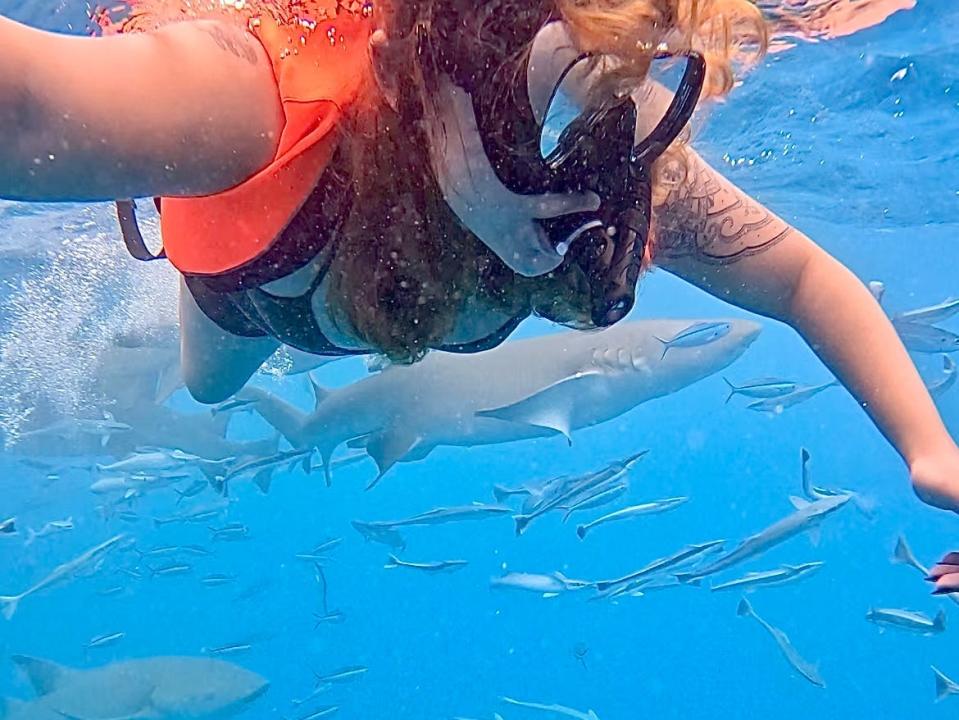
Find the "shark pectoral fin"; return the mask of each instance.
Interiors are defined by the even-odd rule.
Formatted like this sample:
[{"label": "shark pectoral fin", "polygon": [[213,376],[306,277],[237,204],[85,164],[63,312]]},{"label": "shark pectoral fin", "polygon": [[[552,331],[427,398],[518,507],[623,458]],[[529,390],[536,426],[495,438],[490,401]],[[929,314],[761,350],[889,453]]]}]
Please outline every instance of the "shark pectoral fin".
[{"label": "shark pectoral fin", "polygon": [[365,434],[349,440],[346,444],[349,449],[365,449],[370,441],[371,434]]},{"label": "shark pectoral fin", "polygon": [[310,415],[273,394],[258,388],[245,388],[237,397],[254,400],[252,407],[263,419],[277,431],[295,448],[301,448],[307,445],[305,428]]},{"label": "shark pectoral fin", "polygon": [[54,691],[72,671],[64,666],[42,659],[19,655],[14,655],[11,659],[13,663],[25,673],[31,685],[38,696],[46,695]]},{"label": "shark pectoral fin", "polygon": [[821,528],[817,525],[810,528],[808,532],[810,540],[814,547],[818,547],[821,542]]},{"label": "shark pectoral fin", "polygon": [[413,431],[406,429],[393,428],[370,436],[366,446],[366,451],[376,464],[379,472],[376,478],[366,488],[371,489],[394,465],[410,456],[420,445],[422,437]]},{"label": "shark pectoral fin", "polygon": [[590,384],[602,378],[602,373],[597,370],[578,373],[555,383],[513,404],[476,412],[477,416],[497,419],[514,423],[542,428],[562,434],[571,444],[572,418],[575,400],[583,395]]}]

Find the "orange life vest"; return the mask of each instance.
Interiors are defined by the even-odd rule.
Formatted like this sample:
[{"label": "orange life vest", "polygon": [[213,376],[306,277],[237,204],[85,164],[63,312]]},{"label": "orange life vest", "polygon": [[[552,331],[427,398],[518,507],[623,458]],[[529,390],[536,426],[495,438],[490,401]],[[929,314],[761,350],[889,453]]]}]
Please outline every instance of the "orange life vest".
[{"label": "orange life vest", "polygon": [[216,3],[216,9],[186,12],[184,0],[135,0],[131,17],[119,26],[105,28],[109,32],[140,30],[182,19],[206,18],[245,19],[250,32],[264,45],[272,65],[285,119],[275,157],[267,166],[237,186],[211,196],[162,198],[161,233],[165,254],[181,273],[196,276],[214,276],[249,265],[266,252],[302,207],[330,160],[336,145],[335,126],[370,75],[368,40],[374,28],[372,4],[351,0],[301,0],[290,4],[281,20],[274,11],[258,10],[238,0],[232,3]]}]

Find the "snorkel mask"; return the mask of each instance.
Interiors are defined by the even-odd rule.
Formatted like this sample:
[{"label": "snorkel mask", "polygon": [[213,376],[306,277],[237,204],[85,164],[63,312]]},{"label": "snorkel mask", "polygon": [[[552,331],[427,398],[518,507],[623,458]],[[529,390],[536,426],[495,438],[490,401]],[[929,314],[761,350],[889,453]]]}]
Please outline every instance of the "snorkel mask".
[{"label": "snorkel mask", "polygon": [[[594,193],[600,200],[598,209],[538,221],[546,241],[557,254],[555,273],[579,273],[588,288],[590,325],[607,328],[627,315],[633,306],[650,230],[653,164],[686,126],[700,97],[705,74],[705,60],[694,51],[684,55],[685,67],[669,107],[649,134],[636,143],[638,109],[631,95],[613,98],[598,107],[580,109],[572,99],[582,95],[583,83],[597,64],[611,61],[581,53],[575,48],[564,23],[555,20],[538,26],[526,64],[525,82],[513,82],[511,88],[503,88],[509,79],[497,76],[496,63],[503,66],[503,47],[496,58],[496,45],[487,38],[466,49],[459,41],[456,62],[439,63],[454,84],[469,93],[483,147],[498,181],[509,191],[520,196],[553,193]],[[494,39],[519,38],[523,28],[501,26],[494,16],[487,16],[486,30],[493,26]],[[464,224],[496,252],[495,246],[471,225],[470,219],[457,212]],[[507,253],[497,252],[501,260],[516,271]],[[486,203],[486,212],[496,212],[495,203]],[[657,57],[673,57],[662,52]]]}]

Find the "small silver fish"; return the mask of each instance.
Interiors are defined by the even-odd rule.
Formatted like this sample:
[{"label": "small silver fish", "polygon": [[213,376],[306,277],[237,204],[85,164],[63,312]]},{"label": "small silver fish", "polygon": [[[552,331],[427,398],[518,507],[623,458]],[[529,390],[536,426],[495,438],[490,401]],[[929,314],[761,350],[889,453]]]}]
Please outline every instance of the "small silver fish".
[{"label": "small silver fish", "polygon": [[950,390],[957,380],[957,365],[949,355],[943,355],[943,371],[941,375],[935,379],[930,381],[924,381],[928,392],[934,397],[940,397]]},{"label": "small silver fish", "polygon": [[959,694],[959,686],[934,666],[931,667],[935,677],[936,696],[935,701],[939,702],[951,695],[955,695]]},{"label": "small silver fish", "polygon": [[938,327],[917,322],[900,321],[894,320],[893,325],[906,348],[912,352],[925,353],[951,353],[959,350],[959,335]]},{"label": "small silver fish", "polygon": [[236,579],[236,577],[232,575],[222,574],[212,574],[202,577],[200,581],[204,586],[211,587],[217,587],[233,583]]},{"label": "small silver fish", "polygon": [[352,680],[365,674],[369,669],[364,666],[348,666],[324,675],[320,675],[314,671],[314,674],[317,686],[325,685]]},{"label": "small silver fish", "polygon": [[725,544],[725,540],[715,540],[697,544],[689,545],[670,555],[660,559],[654,560],[639,570],[628,574],[622,577],[610,580],[598,581],[594,584],[601,593],[613,588],[630,584],[641,579],[661,574],[668,569],[677,567],[695,559],[700,558],[708,553],[719,551]]},{"label": "small silver fish", "polygon": [[336,548],[343,542],[343,538],[333,537],[335,538],[330,538],[320,543],[311,550],[310,553],[316,555],[325,553]]},{"label": "small silver fish", "polygon": [[580,539],[584,539],[588,531],[600,525],[610,522],[638,517],[644,515],[655,514],[665,512],[680,506],[688,501],[689,497],[674,497],[630,506],[607,514],[587,523],[577,526],[576,533]]},{"label": "small silver fish", "polygon": [[730,389],[725,401],[727,403],[736,395],[757,399],[778,398],[793,392],[799,387],[797,382],[770,377],[759,378],[747,381],[738,386],[723,376],[724,381]]},{"label": "small silver fish", "polygon": [[742,598],[737,609],[737,614],[741,617],[748,616],[754,618],[773,638],[786,660],[799,674],[811,683],[823,689],[825,684],[816,667],[803,658],[794,647],[786,633],[771,625],[756,613],[746,598]]},{"label": "small silver fish", "polygon": [[245,524],[239,523],[229,523],[221,528],[209,528],[212,534],[213,541],[233,541],[244,540],[249,537],[249,529]]},{"label": "small silver fish", "polygon": [[241,654],[248,652],[252,650],[253,644],[246,642],[241,642],[221,646],[213,648],[204,649],[205,654],[212,656],[229,656]]},{"label": "small silver fish", "polygon": [[175,545],[167,545],[163,546],[156,546],[145,551],[141,551],[134,547],[134,550],[141,559],[147,559],[174,555],[179,552],[181,546]]},{"label": "small silver fish", "polygon": [[361,534],[367,542],[374,542],[388,546],[398,550],[404,550],[406,547],[406,541],[398,531],[390,527],[383,527],[360,521],[355,520],[350,522],[355,530]]},{"label": "small silver fish", "polygon": [[174,488],[174,492],[179,496],[176,504],[178,506],[185,500],[195,497],[211,486],[208,481],[198,479],[186,488],[182,490]]},{"label": "small silver fish", "polygon": [[567,508],[562,521],[566,522],[574,513],[589,509],[594,509],[598,507],[602,507],[609,504],[629,490],[629,482],[616,482],[610,486],[602,486],[596,489],[595,494],[588,495]]},{"label": "small silver fish", "polygon": [[711,591],[720,591],[738,588],[745,588],[750,589],[757,586],[776,586],[795,581],[817,570],[823,566],[824,562],[810,562],[797,565],[791,565],[785,564],[774,570],[746,573],[743,577],[723,583],[711,586]]},{"label": "small silver fish", "polygon": [[696,322],[669,339],[657,338],[664,346],[662,358],[665,358],[668,351],[673,348],[691,348],[703,346],[722,338],[730,332],[732,325],[728,322]]},{"label": "small silver fish", "polygon": [[0,522],[0,534],[11,535],[17,533],[16,524],[16,517],[12,517],[7,519]]},{"label": "small silver fish", "polygon": [[402,560],[390,553],[388,561],[384,566],[385,569],[402,568],[413,569],[431,573],[453,572],[461,569],[467,565],[467,561],[463,560],[452,560],[425,562],[410,562]]},{"label": "small silver fish", "polygon": [[586,713],[558,704],[547,704],[534,702],[522,701],[505,696],[501,696],[500,700],[511,705],[550,712],[580,720],[599,720],[599,718],[593,710],[589,709]]},{"label": "small silver fish", "polygon": [[37,531],[32,528],[28,528],[28,536],[24,543],[24,546],[30,546],[38,539],[73,530],[75,527],[71,516],[63,520],[58,520],[47,522],[41,529]]},{"label": "small silver fish", "polygon": [[229,503],[225,501],[219,501],[214,505],[195,508],[168,517],[160,518],[154,518],[154,524],[158,527],[171,524],[200,523],[204,523],[220,516],[228,507]]},{"label": "small silver fish", "polygon": [[839,385],[838,381],[832,381],[816,386],[803,386],[788,394],[756,401],[748,404],[746,409],[773,414],[780,414],[785,410],[808,400],[826,389]]},{"label": "small silver fish", "polygon": [[339,710],[339,706],[326,706],[318,709],[297,719],[298,720],[318,720],[321,718],[329,717]]},{"label": "small silver fish", "polygon": [[124,632],[115,632],[94,637],[86,645],[87,650],[112,646],[127,636]]},{"label": "small silver fish", "polygon": [[491,588],[507,588],[521,590],[540,594],[545,598],[553,598],[566,591],[582,589],[591,585],[585,581],[571,580],[558,572],[547,575],[543,574],[510,572],[503,576],[491,578],[490,583]]},{"label": "small silver fish", "polygon": [[894,627],[924,635],[938,634],[946,630],[946,614],[941,608],[935,617],[931,619],[923,613],[898,609],[879,609],[869,609],[866,615],[866,619],[878,625]]},{"label": "small silver fish", "polygon": [[324,624],[341,624],[347,619],[344,613],[336,610],[325,613],[314,613],[314,618],[315,622],[314,627],[314,631]]},{"label": "small silver fish", "polygon": [[151,573],[151,577],[163,577],[184,575],[192,573],[193,569],[192,566],[184,563],[175,563],[156,568],[157,569],[150,568]]},{"label": "small silver fish", "polygon": [[931,323],[944,321],[959,313],[959,299],[955,298],[948,298],[942,302],[934,305],[922,307],[896,314],[892,317],[895,321],[913,323]]}]

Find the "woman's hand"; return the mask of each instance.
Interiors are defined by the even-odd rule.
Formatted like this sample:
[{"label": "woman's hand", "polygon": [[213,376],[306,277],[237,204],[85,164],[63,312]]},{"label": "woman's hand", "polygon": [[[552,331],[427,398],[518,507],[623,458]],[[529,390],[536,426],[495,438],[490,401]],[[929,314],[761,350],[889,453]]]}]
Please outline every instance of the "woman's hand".
[{"label": "woman's hand", "polygon": [[955,552],[950,552],[945,555],[942,560],[938,563],[930,570],[926,580],[935,583],[935,589],[932,594],[940,595],[959,591],[959,553]]},{"label": "woman's hand", "polygon": [[959,448],[951,442],[940,450],[920,456],[910,463],[910,474],[914,489],[919,498],[928,504],[941,509],[959,512]]},{"label": "woman's hand", "polygon": [[[537,221],[573,213],[598,210],[600,198],[592,193],[524,195],[513,193],[498,178],[485,152],[469,94],[444,76],[433,100],[435,111],[427,128],[430,142],[429,150],[434,174],[445,200],[463,224],[516,273],[530,277],[544,274],[561,265],[564,256],[547,238],[545,231]],[[370,49],[375,79],[384,98],[396,111],[399,88],[397,77],[408,54],[410,40],[392,40],[380,28],[370,37]]]},{"label": "woman's hand", "polygon": [[592,193],[522,195],[514,193],[499,180],[485,152],[469,94],[444,77],[436,100],[437,114],[429,128],[431,158],[435,175],[446,202],[464,224],[508,266],[518,274],[531,277],[547,273],[562,264],[563,255],[550,241],[538,220],[574,213],[598,210],[600,198]]}]

